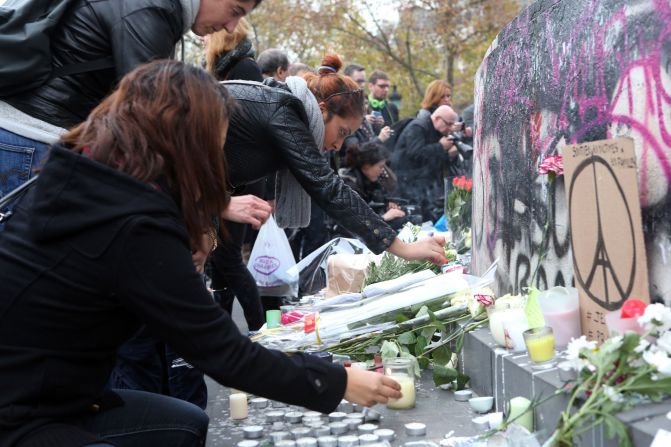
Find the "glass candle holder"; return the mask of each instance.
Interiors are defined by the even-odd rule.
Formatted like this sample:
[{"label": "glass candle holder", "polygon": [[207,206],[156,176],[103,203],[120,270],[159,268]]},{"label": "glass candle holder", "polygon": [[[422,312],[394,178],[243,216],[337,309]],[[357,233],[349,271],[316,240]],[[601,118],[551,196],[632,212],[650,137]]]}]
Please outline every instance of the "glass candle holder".
[{"label": "glass candle holder", "polygon": [[513,341],[508,328],[528,328],[528,324],[523,304],[500,303],[496,303],[487,307],[487,312],[489,320],[489,326],[493,338],[498,345],[512,350],[514,347]]},{"label": "glass candle holder", "polygon": [[415,384],[414,364],[411,358],[390,358],[388,359],[383,359],[383,367],[385,375],[397,381],[401,386],[402,397],[398,399],[388,401],[387,407],[391,409],[407,409],[414,408],[416,399]]},{"label": "glass candle holder", "polygon": [[532,367],[536,369],[543,369],[551,367],[554,363],[555,355],[555,338],[551,327],[545,326],[546,327],[535,328],[526,330],[523,334],[528,353],[530,358],[533,363]]},{"label": "glass candle holder", "polygon": [[280,327],[281,323],[281,311],[279,310],[267,310],[266,313],[266,318],[267,328],[275,328]]}]

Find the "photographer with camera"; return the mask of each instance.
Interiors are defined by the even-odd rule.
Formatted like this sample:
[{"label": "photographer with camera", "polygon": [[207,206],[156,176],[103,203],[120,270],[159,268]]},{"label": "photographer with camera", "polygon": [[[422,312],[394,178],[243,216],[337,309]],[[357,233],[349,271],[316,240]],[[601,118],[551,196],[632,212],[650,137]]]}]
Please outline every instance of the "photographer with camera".
[{"label": "photographer with camera", "polygon": [[424,220],[435,221],[439,216],[435,215],[433,204],[434,200],[444,195],[443,179],[445,171],[449,171],[452,164],[458,164],[459,150],[450,133],[461,131],[461,123],[457,123],[458,117],[452,108],[446,105],[441,105],[432,114],[425,117],[415,119],[408,124],[399,137],[392,156],[392,168],[398,176],[398,192],[400,196],[413,202],[418,203],[422,210],[422,216]]}]

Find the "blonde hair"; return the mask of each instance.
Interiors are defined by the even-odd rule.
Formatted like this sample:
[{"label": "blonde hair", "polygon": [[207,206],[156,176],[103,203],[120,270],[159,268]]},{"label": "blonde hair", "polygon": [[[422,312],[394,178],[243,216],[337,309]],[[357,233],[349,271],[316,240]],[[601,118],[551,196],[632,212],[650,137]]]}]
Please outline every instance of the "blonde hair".
[{"label": "blonde hair", "polygon": [[424,98],[420,106],[424,109],[430,110],[440,105],[440,102],[447,93],[451,93],[451,88],[450,84],[443,80],[434,80],[426,87]]},{"label": "blonde hair", "polygon": [[208,39],[205,56],[207,69],[211,74],[215,74],[216,61],[218,57],[236,48],[238,44],[252,32],[252,27],[246,19],[242,17],[232,34],[223,29],[210,35]]}]

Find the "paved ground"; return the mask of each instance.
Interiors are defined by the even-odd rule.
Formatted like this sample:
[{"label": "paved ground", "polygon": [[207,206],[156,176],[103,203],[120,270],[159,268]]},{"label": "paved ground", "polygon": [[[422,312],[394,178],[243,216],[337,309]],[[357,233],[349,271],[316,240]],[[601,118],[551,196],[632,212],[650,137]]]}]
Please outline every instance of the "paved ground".
[{"label": "paved ground", "polygon": [[[455,402],[451,392],[438,389],[434,387],[428,373],[418,385],[417,390],[417,405],[415,409],[400,411],[392,411],[380,406],[374,408],[384,415],[379,427],[384,428],[390,428],[396,431],[398,438],[394,445],[401,445],[404,440],[432,440],[436,442],[451,430],[455,430],[455,436],[468,436],[476,434],[471,419],[475,416],[467,403]],[[241,423],[231,421],[228,416],[228,389],[207,378],[209,397],[207,412],[210,417],[210,424],[207,447],[233,447],[242,438],[241,425],[264,424],[263,410],[250,410],[250,417]],[[427,425],[427,436],[411,439],[407,438],[404,433],[404,424],[413,421],[422,422]],[[240,308],[236,302],[233,314],[233,318],[242,331],[246,331],[246,325]]]}]

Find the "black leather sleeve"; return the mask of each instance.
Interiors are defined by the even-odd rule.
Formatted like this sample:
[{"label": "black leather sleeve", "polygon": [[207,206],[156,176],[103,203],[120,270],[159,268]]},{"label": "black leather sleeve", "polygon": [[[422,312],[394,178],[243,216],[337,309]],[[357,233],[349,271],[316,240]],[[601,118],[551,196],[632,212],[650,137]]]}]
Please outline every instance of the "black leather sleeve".
[{"label": "black leather sleeve", "polygon": [[287,95],[272,117],[271,125],[275,146],[281,151],[280,156],[301,185],[326,213],[335,219],[348,230],[362,238],[369,249],[376,253],[380,253],[388,248],[396,237],[395,231],[362,200],[360,196],[349,188],[331,168],[326,159],[320,152],[305,122],[305,115],[302,104],[297,98]]},{"label": "black leather sleeve", "polygon": [[134,10],[128,14],[121,12],[119,21],[113,25],[110,31],[110,39],[117,76],[119,79],[132,70],[148,61],[172,57],[176,41],[180,39],[182,28],[181,11],[177,2],[172,9],[167,2],[161,5],[148,5],[143,8]]}]

